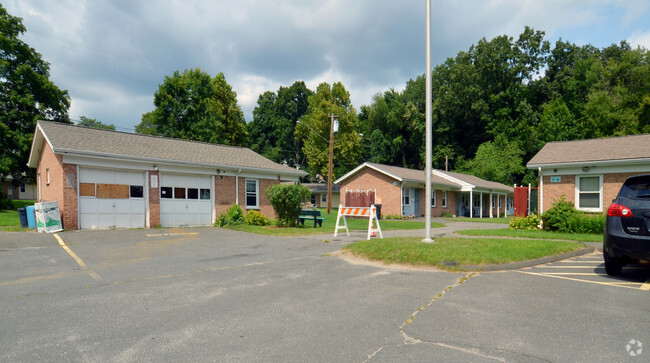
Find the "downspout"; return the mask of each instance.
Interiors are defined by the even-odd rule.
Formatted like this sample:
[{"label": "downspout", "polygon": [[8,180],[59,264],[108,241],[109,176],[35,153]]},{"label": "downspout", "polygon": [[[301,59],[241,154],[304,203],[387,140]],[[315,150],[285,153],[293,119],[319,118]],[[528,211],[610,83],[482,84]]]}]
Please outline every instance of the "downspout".
[{"label": "downspout", "polygon": [[239,184],[238,182],[240,171],[241,173],[241,168],[237,170],[236,177],[236,199],[235,204],[239,205],[239,191],[238,193],[239,187],[238,189]]},{"label": "downspout", "polygon": [[469,204],[470,214],[470,219],[473,218],[473,189],[471,189],[470,192]]},{"label": "downspout", "polygon": [[542,171],[541,167],[538,167],[538,172],[540,180],[539,187],[539,200],[538,213],[540,216],[543,212],[543,178]]},{"label": "downspout", "polygon": [[80,222],[80,195],[79,184],[80,186],[79,179],[79,166],[77,163],[76,168],[76,187],[77,207],[76,205],[77,213],[77,229],[79,230],[81,229]]}]

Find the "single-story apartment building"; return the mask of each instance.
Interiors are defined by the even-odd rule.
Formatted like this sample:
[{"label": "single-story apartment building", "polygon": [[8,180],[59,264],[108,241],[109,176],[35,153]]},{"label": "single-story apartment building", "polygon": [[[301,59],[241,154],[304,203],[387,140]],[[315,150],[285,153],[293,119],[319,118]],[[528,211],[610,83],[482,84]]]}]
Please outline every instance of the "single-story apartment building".
[{"label": "single-story apartment building", "polygon": [[141,228],[212,225],[217,216],[234,204],[240,205],[243,210],[254,209],[274,218],[274,211],[264,193],[269,186],[283,182],[296,182],[307,173],[274,162],[246,148],[82,127],[62,123],[39,121],[36,127],[28,164],[37,171],[37,201],[58,201],[63,227],[69,229]]},{"label": "single-story apartment building", "polygon": [[[302,183],[302,185],[309,188],[311,192],[310,202],[313,207],[319,208],[323,208],[327,206],[327,183]],[[331,198],[332,200],[331,206],[334,208],[338,207],[340,203],[340,186],[336,184],[332,184]]]},{"label": "single-story apartment building", "polygon": [[19,183],[15,183],[13,177],[7,176],[2,183],[2,194],[11,200],[32,200],[36,199],[36,185],[32,183],[27,183],[23,182]]},{"label": "single-story apartment building", "polygon": [[629,177],[634,175],[650,173],[650,134],[628,136],[547,143],[527,164],[528,169],[537,169],[539,178],[539,214],[551,208],[553,202],[562,196],[575,204],[576,209],[588,212],[604,212],[617,194],[623,182]]},{"label": "single-story apartment building", "polygon": [[[350,190],[374,190],[376,193],[375,202],[382,205],[382,216],[392,215],[421,216],[425,215],[425,186],[426,180],[424,171],[369,162],[365,162],[335,181],[341,187],[341,205],[345,206],[345,191]],[[432,174],[432,216],[437,217],[441,216],[445,213],[458,216],[477,217],[495,217],[509,215],[513,213],[512,205],[513,187],[489,181],[470,175],[433,169]]]}]

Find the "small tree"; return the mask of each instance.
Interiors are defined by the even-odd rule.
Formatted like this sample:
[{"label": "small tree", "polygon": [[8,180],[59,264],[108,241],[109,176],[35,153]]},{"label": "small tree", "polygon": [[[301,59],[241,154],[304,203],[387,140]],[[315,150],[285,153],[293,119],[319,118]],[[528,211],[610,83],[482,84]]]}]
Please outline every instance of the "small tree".
[{"label": "small tree", "polygon": [[279,184],[269,187],[266,191],[266,195],[274,209],[277,216],[277,225],[280,226],[293,227],[297,226],[297,221],[300,214],[301,205],[302,201],[310,197],[311,193],[309,189],[301,185],[294,185]]}]

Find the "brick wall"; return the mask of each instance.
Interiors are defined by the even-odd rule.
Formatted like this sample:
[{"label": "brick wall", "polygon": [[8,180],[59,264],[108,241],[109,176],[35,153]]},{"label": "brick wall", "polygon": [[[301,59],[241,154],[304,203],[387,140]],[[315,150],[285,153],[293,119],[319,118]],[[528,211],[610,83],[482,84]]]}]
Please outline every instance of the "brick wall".
[{"label": "brick wall", "polygon": [[[159,171],[149,171],[149,180],[147,181],[149,193],[149,228],[160,226],[160,175]],[[152,178],[157,179],[156,187],[151,187],[152,183],[151,182]]]},{"label": "brick wall", "polygon": [[[217,216],[227,211],[236,201],[235,194],[237,193],[236,186],[236,176],[215,176],[215,211]],[[258,195],[259,199],[258,203],[260,212],[264,214],[268,218],[276,218],[275,213],[265,194],[266,189],[272,185],[279,184],[279,181],[275,179],[258,179],[259,193]],[[239,205],[246,214],[245,177],[239,177]]]},{"label": "brick wall", "polygon": [[[575,195],[575,183],[576,179],[575,175],[561,175],[561,183],[550,183],[550,176],[543,176],[543,212],[551,208],[554,201],[564,194],[566,200],[576,204]],[[628,177],[642,173],[608,173],[603,175],[603,193],[602,197],[603,211],[606,210],[618,193],[623,183]]]},{"label": "brick wall", "polygon": [[345,205],[345,190],[361,190],[376,189],[376,204],[382,204],[381,216],[390,215],[401,215],[402,213],[400,184],[393,185],[394,179],[369,168],[364,168],[356,174],[348,178],[341,184],[340,193],[341,205]]},{"label": "brick wall", "polygon": [[63,227],[67,229],[77,229],[79,225],[78,222],[78,213],[77,172],[77,164],[67,164],[63,163],[63,203],[59,202],[59,206],[61,213]]}]

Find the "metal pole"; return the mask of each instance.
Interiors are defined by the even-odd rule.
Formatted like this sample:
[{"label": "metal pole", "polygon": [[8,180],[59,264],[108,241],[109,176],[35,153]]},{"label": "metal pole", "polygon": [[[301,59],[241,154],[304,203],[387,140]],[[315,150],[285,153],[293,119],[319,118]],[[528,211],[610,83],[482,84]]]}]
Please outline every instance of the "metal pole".
[{"label": "metal pole", "polygon": [[331,198],[332,190],[333,156],[333,134],[334,114],[330,114],[331,122],[330,129],[329,152],[328,178],[327,202],[327,214],[329,215],[331,211]]},{"label": "metal pole", "polygon": [[426,85],[426,162],[425,173],[426,183],[425,196],[426,200],[425,223],[425,238],[421,241],[428,243],[434,242],[431,236],[431,218],[432,164],[432,80],[431,57],[431,0],[426,0],[426,73],[425,71]]}]

